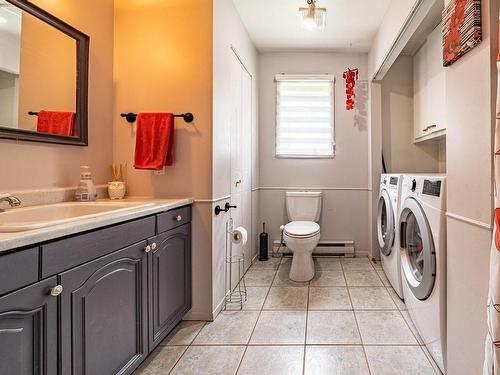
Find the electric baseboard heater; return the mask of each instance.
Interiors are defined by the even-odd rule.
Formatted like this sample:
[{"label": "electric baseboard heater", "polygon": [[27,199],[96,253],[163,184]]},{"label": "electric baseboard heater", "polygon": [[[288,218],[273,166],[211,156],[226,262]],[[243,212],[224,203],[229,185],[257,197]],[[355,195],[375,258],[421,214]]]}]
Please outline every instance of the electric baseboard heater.
[{"label": "electric baseboard heater", "polygon": [[[338,256],[343,255],[346,257],[354,257],[355,251],[354,241],[320,241],[318,245],[313,252],[313,255],[318,256]],[[277,252],[279,247],[279,253],[286,254],[292,254],[292,251],[288,249],[284,243],[280,245],[280,240],[273,241],[273,251]]]}]

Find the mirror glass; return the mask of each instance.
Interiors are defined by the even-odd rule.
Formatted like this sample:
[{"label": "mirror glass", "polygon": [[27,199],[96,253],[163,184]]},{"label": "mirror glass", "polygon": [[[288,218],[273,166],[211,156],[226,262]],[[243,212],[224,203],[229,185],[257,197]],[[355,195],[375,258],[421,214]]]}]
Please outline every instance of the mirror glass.
[{"label": "mirror glass", "polygon": [[[18,135],[16,139],[38,140],[33,137],[38,134],[43,135],[52,142],[57,142],[54,137],[66,137],[81,139],[81,121],[77,121],[78,85],[78,40],[39,18],[41,10],[37,9],[33,14],[5,0],[0,0],[0,131],[1,135],[23,132],[29,133],[29,139]],[[60,143],[72,143],[68,140]],[[51,17],[48,13],[43,17]],[[63,22],[55,18],[55,22]]]}]

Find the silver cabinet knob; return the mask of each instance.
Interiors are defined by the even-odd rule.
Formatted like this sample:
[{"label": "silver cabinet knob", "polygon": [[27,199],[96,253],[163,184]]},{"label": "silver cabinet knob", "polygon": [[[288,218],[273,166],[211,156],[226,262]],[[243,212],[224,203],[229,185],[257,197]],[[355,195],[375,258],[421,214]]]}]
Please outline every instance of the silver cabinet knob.
[{"label": "silver cabinet knob", "polygon": [[63,287],[62,285],[58,285],[50,289],[50,292],[51,296],[57,297],[58,296],[63,292]]},{"label": "silver cabinet knob", "polygon": [[154,250],[157,248],[157,244],[156,243],[152,243],[151,245],[151,249]]},{"label": "silver cabinet knob", "polygon": [[145,252],[148,253],[152,250],[152,247],[149,245],[147,245],[144,249]]},{"label": "silver cabinet knob", "polygon": [[176,219],[178,222],[182,221],[182,216],[181,215],[177,215],[176,218]]}]

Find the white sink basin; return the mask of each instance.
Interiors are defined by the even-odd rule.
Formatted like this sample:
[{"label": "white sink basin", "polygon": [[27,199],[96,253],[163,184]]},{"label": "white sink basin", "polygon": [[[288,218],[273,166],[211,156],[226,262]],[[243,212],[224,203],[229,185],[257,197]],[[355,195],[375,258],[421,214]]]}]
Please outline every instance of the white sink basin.
[{"label": "white sink basin", "polygon": [[92,218],[145,207],[152,206],[154,203],[126,202],[67,202],[65,203],[10,209],[0,213],[0,232],[16,232],[27,231],[75,221],[88,219]]}]

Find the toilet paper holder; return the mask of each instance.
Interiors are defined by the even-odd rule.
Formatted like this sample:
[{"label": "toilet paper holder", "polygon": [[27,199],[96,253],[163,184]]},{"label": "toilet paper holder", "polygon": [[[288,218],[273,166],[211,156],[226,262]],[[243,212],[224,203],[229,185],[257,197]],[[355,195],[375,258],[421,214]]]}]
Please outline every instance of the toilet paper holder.
[{"label": "toilet paper holder", "polygon": [[220,205],[218,205],[216,206],[214,211],[215,213],[215,215],[219,215],[222,212],[227,212],[231,209],[233,208],[237,208],[237,206],[236,205],[232,205],[228,202],[226,202],[224,208],[221,208]]},{"label": "toilet paper holder", "polygon": [[[243,248],[241,254],[235,255],[233,253],[233,243],[232,238],[234,231],[233,219],[229,218],[228,222],[226,222],[225,260],[224,279],[225,296],[224,305],[224,310],[228,310],[228,306],[232,310],[237,306],[239,310],[243,310],[243,305],[247,300],[247,292],[245,278],[245,252]],[[233,272],[237,271],[237,284],[233,289]],[[237,269],[233,271],[233,265]]]}]

